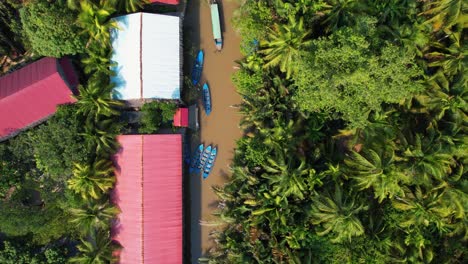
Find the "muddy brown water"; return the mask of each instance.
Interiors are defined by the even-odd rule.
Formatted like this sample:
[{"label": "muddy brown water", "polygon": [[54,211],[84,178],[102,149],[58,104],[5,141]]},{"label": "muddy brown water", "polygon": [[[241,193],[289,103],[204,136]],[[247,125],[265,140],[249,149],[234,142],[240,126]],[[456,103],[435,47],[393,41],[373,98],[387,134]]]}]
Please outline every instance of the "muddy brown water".
[{"label": "muddy brown water", "polygon": [[235,61],[242,57],[239,50],[240,38],[232,27],[231,20],[234,12],[238,5],[235,1],[231,0],[218,1],[220,6],[220,15],[223,38],[223,48],[221,52],[216,52],[212,32],[210,9],[208,0],[189,0],[184,21],[184,29],[186,37],[194,52],[200,48],[204,50],[205,59],[201,83],[208,82],[211,91],[212,103],[212,112],[208,117],[200,106],[200,122],[199,139],[191,141],[192,150],[201,142],[207,145],[218,146],[218,153],[213,170],[209,177],[203,181],[200,176],[189,175],[190,201],[190,239],[191,263],[197,263],[198,258],[204,255],[215,244],[209,238],[209,232],[216,227],[200,226],[200,220],[205,221],[216,220],[212,214],[217,206],[217,199],[210,186],[216,185],[221,186],[227,181],[230,175],[229,165],[232,161],[236,140],[241,137],[241,131],[238,126],[240,119],[240,115],[237,109],[230,106],[239,104],[241,99],[231,81],[231,76],[235,70],[236,65]]}]

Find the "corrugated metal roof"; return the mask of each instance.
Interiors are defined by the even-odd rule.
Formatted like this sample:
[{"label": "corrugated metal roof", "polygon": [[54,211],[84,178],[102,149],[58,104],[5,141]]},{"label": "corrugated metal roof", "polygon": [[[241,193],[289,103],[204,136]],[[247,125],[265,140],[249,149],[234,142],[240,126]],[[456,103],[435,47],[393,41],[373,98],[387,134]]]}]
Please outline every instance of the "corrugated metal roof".
[{"label": "corrugated metal roof", "polygon": [[21,130],[43,121],[56,112],[56,105],[74,102],[76,101],[72,96],[72,92],[68,86],[64,77],[59,73],[59,69],[63,72],[67,72],[71,77],[73,73],[71,69],[62,69],[56,58],[44,58],[16,71],[0,78],[0,114],[0,139],[4,139],[19,132]]},{"label": "corrugated metal roof", "polygon": [[175,5],[179,3],[179,0],[150,0],[150,3],[159,3],[166,4]]},{"label": "corrugated metal roof", "polygon": [[174,115],[173,124],[173,126],[180,127],[188,127],[189,123],[188,118],[189,120],[188,108],[178,108]]},{"label": "corrugated metal roof", "polygon": [[114,51],[111,59],[118,64],[112,69],[116,72],[116,76],[110,78],[116,84],[115,93],[115,99],[127,100],[148,98],[161,99],[180,99],[180,93],[180,19],[174,16],[146,13],[136,13],[115,18],[121,30],[114,30],[112,33],[112,44]]},{"label": "corrugated metal roof", "polygon": [[169,264],[182,263],[182,137],[178,134],[172,135],[125,135],[117,137],[121,147],[115,158],[117,183],[111,199],[117,204],[121,211],[117,222],[113,228],[113,236],[123,247],[120,253],[120,263],[162,263]]}]

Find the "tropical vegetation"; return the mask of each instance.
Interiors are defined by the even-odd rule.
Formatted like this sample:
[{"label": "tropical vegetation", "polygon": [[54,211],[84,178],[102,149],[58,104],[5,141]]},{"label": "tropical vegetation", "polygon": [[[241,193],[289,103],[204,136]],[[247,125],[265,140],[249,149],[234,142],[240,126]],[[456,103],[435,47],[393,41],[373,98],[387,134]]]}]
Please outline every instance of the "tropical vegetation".
[{"label": "tropical vegetation", "polygon": [[111,158],[117,149],[116,135],[121,133],[123,127],[119,120],[121,103],[112,99],[113,85],[108,77],[113,76],[111,60],[110,32],[117,27],[111,18],[116,15],[139,10],[147,2],[142,0],[125,1],[121,0],[104,1],[96,0],[36,0],[28,1],[8,0],[0,3],[0,51],[2,67],[12,70],[17,65],[40,56],[60,57],[67,54],[75,54],[74,63],[81,73],[76,104],[59,107],[56,114],[44,123],[0,144],[0,231],[2,235],[0,249],[0,263],[107,263],[115,261],[112,252],[119,248],[110,238],[110,227],[112,220],[119,211],[111,204],[109,192],[115,184],[114,168]]},{"label": "tropical vegetation", "polygon": [[467,49],[466,44],[467,1],[430,0],[426,1],[314,0],[262,0],[258,1],[241,1],[233,22],[242,37],[241,49],[245,56],[232,79],[243,99],[240,108],[244,135],[238,142],[231,170],[233,175],[226,184],[212,188],[219,198],[216,221],[207,224],[215,227],[211,234],[216,245],[200,261],[210,263],[464,263],[467,257],[468,217],[467,163],[468,159]]}]

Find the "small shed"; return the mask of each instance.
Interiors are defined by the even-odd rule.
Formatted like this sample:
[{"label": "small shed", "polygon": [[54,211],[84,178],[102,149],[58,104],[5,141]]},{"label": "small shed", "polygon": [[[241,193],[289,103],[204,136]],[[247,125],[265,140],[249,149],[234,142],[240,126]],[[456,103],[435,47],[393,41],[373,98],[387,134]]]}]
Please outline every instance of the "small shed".
[{"label": "small shed", "polygon": [[174,115],[173,124],[173,126],[178,127],[188,127],[189,123],[189,113],[188,108],[178,108]]}]

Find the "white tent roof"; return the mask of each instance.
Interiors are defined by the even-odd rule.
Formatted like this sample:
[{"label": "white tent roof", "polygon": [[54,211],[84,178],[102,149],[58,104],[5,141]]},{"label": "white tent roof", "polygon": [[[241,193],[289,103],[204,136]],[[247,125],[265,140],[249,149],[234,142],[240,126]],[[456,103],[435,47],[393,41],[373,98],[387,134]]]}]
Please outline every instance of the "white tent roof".
[{"label": "white tent roof", "polygon": [[144,98],[165,99],[179,99],[181,82],[180,75],[180,31],[179,24],[180,22],[178,17],[157,14],[145,13],[136,13],[114,18],[118,22],[119,30],[112,31],[112,44],[113,50],[112,61],[118,64],[113,68],[117,75],[110,78],[116,85],[114,92],[114,98],[122,100],[140,99]]}]

